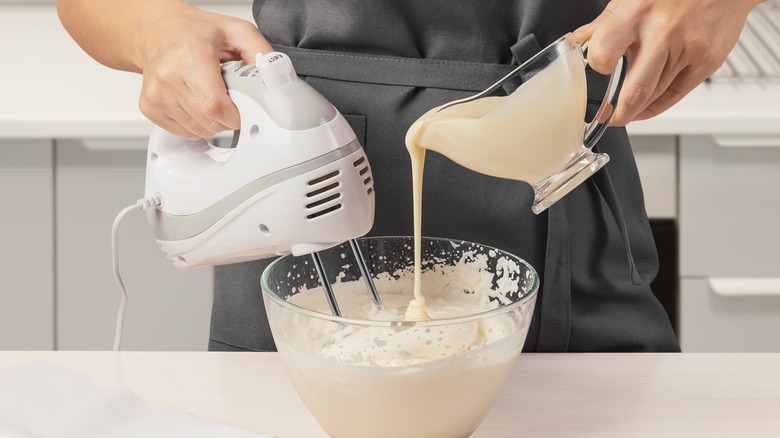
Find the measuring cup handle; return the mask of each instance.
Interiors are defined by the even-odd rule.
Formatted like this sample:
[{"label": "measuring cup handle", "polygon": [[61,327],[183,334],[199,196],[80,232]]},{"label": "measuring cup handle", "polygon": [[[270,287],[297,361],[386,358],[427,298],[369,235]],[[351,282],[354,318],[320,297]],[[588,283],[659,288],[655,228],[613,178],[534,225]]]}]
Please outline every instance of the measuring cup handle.
[{"label": "measuring cup handle", "polygon": [[[586,124],[583,143],[586,148],[590,149],[596,144],[607,128],[617,106],[618,97],[625,78],[627,60],[626,56],[622,56],[618,61],[616,67],[611,74],[605,96],[593,120]],[[587,59],[586,55],[589,41],[586,41],[582,46],[583,56],[587,66]]]}]

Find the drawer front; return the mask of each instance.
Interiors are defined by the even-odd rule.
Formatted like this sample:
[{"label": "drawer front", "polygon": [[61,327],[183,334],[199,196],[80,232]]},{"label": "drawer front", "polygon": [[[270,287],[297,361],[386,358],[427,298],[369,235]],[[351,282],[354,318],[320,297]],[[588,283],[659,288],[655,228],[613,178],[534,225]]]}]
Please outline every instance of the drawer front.
[{"label": "drawer front", "polygon": [[760,278],[682,278],[681,283],[680,306],[680,327],[679,336],[683,352],[780,352],[780,277]]},{"label": "drawer front", "polygon": [[780,276],[780,137],[729,137],[691,136],[680,139],[680,268],[682,277],[753,277]]}]

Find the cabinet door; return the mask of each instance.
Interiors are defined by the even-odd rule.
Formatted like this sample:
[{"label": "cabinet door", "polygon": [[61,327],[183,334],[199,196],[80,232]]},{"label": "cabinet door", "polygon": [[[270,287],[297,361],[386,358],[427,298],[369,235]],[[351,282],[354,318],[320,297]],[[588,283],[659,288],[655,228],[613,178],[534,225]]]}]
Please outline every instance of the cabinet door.
[{"label": "cabinet door", "polygon": [[0,248],[0,350],[49,350],[54,348],[54,295],[53,220],[52,141],[2,140],[0,144]]},{"label": "cabinet door", "polygon": [[[90,139],[60,141],[56,142],[56,175],[57,277],[57,324],[59,349],[68,350],[110,349],[113,341],[116,315],[119,301],[119,290],[112,275],[111,230],[113,221],[119,211],[142,197],[144,192],[146,139]],[[164,255],[155,241],[144,212],[136,210],[127,215],[120,228],[120,267],[129,297],[124,326],[123,350],[205,350],[207,346],[213,290],[213,270],[209,268],[185,272],[178,271]]]},{"label": "cabinet door", "polygon": [[680,138],[680,234],[681,276],[688,277],[780,277],[780,174],[780,137],[727,137],[692,136]]},{"label": "cabinet door", "polygon": [[647,213],[651,219],[676,219],[677,215],[677,138],[673,136],[631,136],[631,143],[642,185]]},{"label": "cabinet door", "polygon": [[780,352],[780,278],[712,278],[683,278],[681,282],[680,311],[680,341],[683,352]]}]

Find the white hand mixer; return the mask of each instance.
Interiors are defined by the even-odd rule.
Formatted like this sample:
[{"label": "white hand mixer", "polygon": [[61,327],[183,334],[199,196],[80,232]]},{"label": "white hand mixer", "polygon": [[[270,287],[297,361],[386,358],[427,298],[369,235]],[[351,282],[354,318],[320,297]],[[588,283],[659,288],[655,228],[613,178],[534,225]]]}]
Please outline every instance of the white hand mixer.
[{"label": "white hand mixer", "polygon": [[376,305],[381,305],[358,244],[353,239],[368,233],[374,218],[374,193],[370,167],[365,154],[348,122],[327,99],[298,77],[288,56],[278,52],[257,55],[255,65],[235,61],[222,64],[222,73],[230,97],[240,112],[241,126],[234,134],[231,148],[215,147],[203,139],[193,141],[173,135],[158,127],[153,130],[148,146],[145,198],[120,213],[114,224],[114,273],[122,291],[114,349],[119,349],[127,295],[119,273],[117,252],[118,224],[129,210],[145,208],[156,239],[165,254],[180,270],[254,260],[290,253],[297,255],[311,254],[333,313],[339,315],[339,309],[317,252],[349,240],[364,279]]}]

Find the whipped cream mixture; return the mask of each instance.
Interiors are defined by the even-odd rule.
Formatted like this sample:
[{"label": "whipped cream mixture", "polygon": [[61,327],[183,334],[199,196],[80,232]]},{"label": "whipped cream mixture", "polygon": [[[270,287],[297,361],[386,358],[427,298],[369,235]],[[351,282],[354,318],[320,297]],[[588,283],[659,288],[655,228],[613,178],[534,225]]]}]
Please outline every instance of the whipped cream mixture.
[{"label": "whipped cream mixture", "polygon": [[[314,316],[277,308],[270,312],[277,347],[293,383],[304,402],[329,435],[342,437],[407,438],[468,436],[476,429],[498,396],[521,351],[534,301],[514,311],[494,314],[470,321],[452,321],[448,319],[489,312],[507,301],[505,294],[517,290],[519,267],[514,260],[500,256],[495,270],[500,278],[494,283],[495,275],[487,269],[488,258],[496,256],[495,252],[475,254],[466,251],[462,259],[454,266],[432,265],[419,275],[427,295],[425,305],[431,321],[406,321],[404,314],[408,305],[415,276],[412,268],[379,275],[374,281],[382,297],[383,309],[376,309],[362,281],[338,281],[332,285],[344,318],[379,321],[373,325],[366,323],[338,323]],[[290,303],[326,314],[330,313],[322,289],[301,290],[288,299]]]},{"label": "whipped cream mixture", "polygon": [[[306,345],[308,349],[325,358],[332,358],[342,363],[366,365],[399,366],[415,364],[454,355],[481,347],[506,337],[515,325],[510,315],[499,315],[489,318],[456,324],[422,325],[405,327],[371,326],[342,326],[307,317],[293,322],[302,336],[310,337],[306,342],[296,339],[295,345]],[[500,303],[506,301],[504,293],[517,291],[517,282],[507,280],[499,293],[493,287],[493,273],[487,271],[487,254],[475,255],[467,254],[454,266],[440,266],[422,273],[421,278],[426,287],[426,313],[430,319],[439,320],[477,314],[498,308]],[[359,281],[334,284],[334,291],[343,316],[352,319],[383,321],[396,321],[408,319],[404,314],[409,301],[408,291],[412,289],[413,279],[409,271],[394,274],[398,279],[385,273],[374,280],[382,295],[383,309],[379,310],[373,305],[363,283]],[[289,302],[307,308],[328,313],[321,288],[303,291],[290,298]],[[498,267],[507,279],[520,270],[518,264],[507,257],[500,257]]]}]

